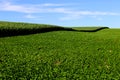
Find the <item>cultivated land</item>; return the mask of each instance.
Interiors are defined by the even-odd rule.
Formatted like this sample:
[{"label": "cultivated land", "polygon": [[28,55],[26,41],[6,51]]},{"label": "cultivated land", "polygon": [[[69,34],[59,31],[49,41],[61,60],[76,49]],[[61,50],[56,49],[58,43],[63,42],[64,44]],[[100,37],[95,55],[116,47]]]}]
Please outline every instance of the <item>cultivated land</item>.
[{"label": "cultivated land", "polygon": [[[37,24],[31,24],[21,23],[17,24],[6,22],[1,22],[0,25],[1,36],[0,39],[0,79],[3,80],[18,80],[16,79],[23,80],[57,80],[55,79],[64,80],[76,80],[74,79],[83,80],[92,80],[96,79],[97,80],[104,80],[102,79],[110,80],[119,80],[120,78],[120,29],[105,29],[95,32],[86,32],[75,31],[76,29],[80,31],[80,28],[75,28],[75,30],[70,29],[61,27],[54,30],[52,30],[42,33],[36,32],[36,27],[40,26],[40,25]],[[4,33],[3,31],[9,32],[13,31],[19,31],[18,36],[12,34],[16,32],[14,32],[10,35]],[[29,35],[23,34],[20,33],[26,31],[29,30]],[[12,26],[11,30],[7,24],[9,23],[9,25],[13,25],[13,24],[16,26]],[[45,28],[45,24],[38,28],[40,29],[41,27]],[[27,29],[31,27],[30,26],[32,26],[32,28],[33,29]],[[26,29],[21,29],[21,27],[23,27]],[[33,30],[34,34],[30,32]],[[47,25],[48,28],[51,25]],[[56,26],[54,27],[58,27],[60,26]],[[62,30],[58,30],[61,29],[62,28]],[[21,25],[24,24],[23,26]]]}]

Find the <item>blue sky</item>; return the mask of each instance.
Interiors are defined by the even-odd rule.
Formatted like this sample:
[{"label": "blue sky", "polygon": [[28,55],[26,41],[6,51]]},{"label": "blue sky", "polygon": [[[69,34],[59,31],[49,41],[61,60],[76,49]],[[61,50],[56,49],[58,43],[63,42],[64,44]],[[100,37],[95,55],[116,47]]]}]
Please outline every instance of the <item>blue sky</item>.
[{"label": "blue sky", "polygon": [[3,21],[7,21],[24,22],[36,23],[45,24],[51,24],[63,26],[73,26],[71,27],[78,26],[107,26],[113,28],[120,28],[120,0],[0,0],[0,20]]}]

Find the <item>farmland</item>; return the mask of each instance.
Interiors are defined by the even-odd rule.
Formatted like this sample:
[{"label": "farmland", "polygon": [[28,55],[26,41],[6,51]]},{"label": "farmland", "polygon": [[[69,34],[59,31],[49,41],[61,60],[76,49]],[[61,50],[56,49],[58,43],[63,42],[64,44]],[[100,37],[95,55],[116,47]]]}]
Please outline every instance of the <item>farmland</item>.
[{"label": "farmland", "polygon": [[[52,80],[56,79],[65,80],[76,80],[74,79],[83,80],[88,80],[86,79],[95,80],[93,79],[102,80],[104,79],[109,80],[113,79],[119,80],[120,78],[120,62],[119,64],[120,56],[120,29],[105,29],[95,32],[84,32],[61,30],[53,31],[48,32],[25,35],[0,37],[0,78],[3,80],[14,80],[18,79],[23,80]],[[7,30],[5,29],[9,27],[4,24],[1,24],[5,27],[0,27],[1,29],[0,30]],[[25,28],[32,25],[34,24],[29,24],[25,26],[21,26]],[[17,28],[16,26],[15,29],[21,27],[17,24]],[[15,28],[14,27],[13,25],[11,29]],[[35,25],[31,30],[35,27],[36,29]],[[37,27],[39,26],[36,23]],[[44,27],[46,26],[41,26]]]}]

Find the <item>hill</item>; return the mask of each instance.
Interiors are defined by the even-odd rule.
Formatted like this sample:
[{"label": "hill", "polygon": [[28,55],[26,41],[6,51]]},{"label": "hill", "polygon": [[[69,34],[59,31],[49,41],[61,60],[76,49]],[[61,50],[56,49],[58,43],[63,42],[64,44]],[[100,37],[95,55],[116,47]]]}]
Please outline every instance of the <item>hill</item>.
[{"label": "hill", "polygon": [[80,27],[76,28],[65,27],[54,25],[43,24],[39,24],[25,23],[14,22],[10,22],[0,21],[0,37],[10,36],[25,35],[32,34],[41,33],[55,31],[62,31],[60,30],[65,31],[72,31],[87,32],[95,32],[103,29],[107,29],[109,27],[90,27],[92,28],[88,27],[90,28],[86,27],[84,28]]},{"label": "hill", "polygon": [[26,35],[22,35],[11,37],[1,37],[0,40],[0,79],[3,80],[18,80],[16,79],[25,80],[54,80],[58,80],[56,79],[65,80],[76,80],[74,79],[83,80],[90,80],[88,79],[94,80],[92,79],[101,80],[105,80],[103,79],[110,80],[114,79],[119,80],[120,78],[120,62],[119,64],[120,56],[120,29],[105,29],[95,32],[89,32],[69,31],[64,30],[62,31],[55,31],[51,32],[41,33]]}]

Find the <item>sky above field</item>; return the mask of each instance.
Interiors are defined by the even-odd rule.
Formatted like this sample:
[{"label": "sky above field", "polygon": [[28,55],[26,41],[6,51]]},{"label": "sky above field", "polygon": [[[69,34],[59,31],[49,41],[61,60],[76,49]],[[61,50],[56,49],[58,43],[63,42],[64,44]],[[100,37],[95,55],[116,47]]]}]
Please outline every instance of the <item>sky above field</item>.
[{"label": "sky above field", "polygon": [[78,26],[105,26],[113,28],[120,28],[120,0],[0,0],[0,21],[7,21],[24,22],[48,24],[51,24],[65,26],[73,26],[71,27]]}]

